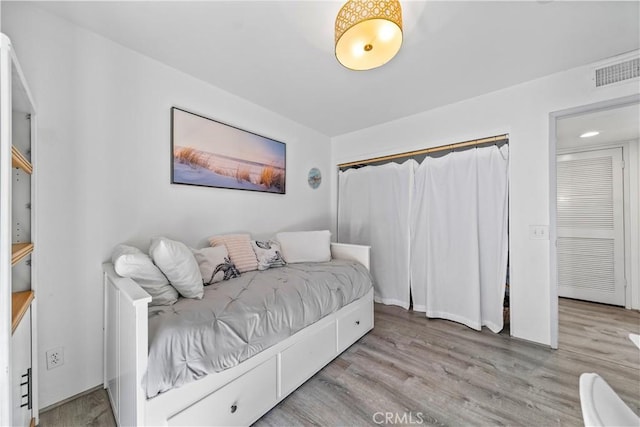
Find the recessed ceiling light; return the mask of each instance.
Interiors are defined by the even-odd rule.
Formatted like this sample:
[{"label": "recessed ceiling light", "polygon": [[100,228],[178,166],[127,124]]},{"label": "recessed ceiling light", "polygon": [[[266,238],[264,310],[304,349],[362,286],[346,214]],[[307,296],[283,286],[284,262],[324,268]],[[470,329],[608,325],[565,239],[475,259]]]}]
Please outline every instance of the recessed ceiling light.
[{"label": "recessed ceiling light", "polygon": [[580,135],[581,138],[585,138],[592,137],[598,135],[599,135],[600,132],[596,131],[589,131]]}]

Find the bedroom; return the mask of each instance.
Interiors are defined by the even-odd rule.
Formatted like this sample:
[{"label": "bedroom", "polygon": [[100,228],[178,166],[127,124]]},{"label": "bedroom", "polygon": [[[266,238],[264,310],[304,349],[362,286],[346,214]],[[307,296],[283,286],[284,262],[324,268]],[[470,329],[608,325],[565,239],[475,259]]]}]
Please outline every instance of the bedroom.
[{"label": "bedroom", "polygon": [[[519,41],[527,45],[493,45],[491,38],[473,54],[466,45],[469,37],[456,37],[457,25],[475,23],[468,15],[480,14],[504,31],[518,34],[519,24],[532,31],[543,23],[533,20],[510,21],[499,4],[475,6],[474,13],[463,13],[468,4],[434,4],[421,10],[409,2],[405,11],[406,41],[397,58],[380,69],[352,74],[335,62],[332,42],[333,21],[338,5],[305,12],[300,3],[277,3],[269,13],[272,22],[260,19],[270,5],[253,3],[251,14],[242,6],[225,6],[216,25],[238,38],[230,49],[222,42],[185,49],[180,37],[189,24],[171,25],[166,21],[189,22],[189,12],[160,2],[154,19],[145,19],[145,10],[98,8],[87,3],[43,4],[1,2],[2,32],[10,36],[38,107],[39,190],[38,205],[40,298],[38,317],[39,407],[45,408],[102,383],[102,290],[100,286],[101,263],[109,258],[113,246],[124,241],[146,248],[150,236],[163,233],[200,247],[208,236],[219,232],[248,231],[261,236],[283,230],[330,229],[335,232],[337,205],[335,168],[338,163],[507,133],[511,140],[511,266],[520,283],[512,296],[511,335],[553,347],[549,240],[529,240],[529,225],[549,225],[549,113],[639,94],[637,83],[591,90],[589,75],[595,63],[638,49],[637,11],[637,2],[624,2],[621,13],[607,2],[591,6],[588,23],[574,22],[572,10],[589,5],[531,1],[530,7],[544,17],[548,8],[563,8],[562,13],[554,9],[552,29],[567,25],[560,46],[543,30]],[[169,185],[169,109],[175,105],[287,143],[287,195],[278,195]],[[443,30],[440,61],[424,60],[431,81],[454,77],[459,92],[439,91],[440,96],[393,98],[391,91],[377,101],[395,108],[377,108],[369,88],[403,80],[407,71],[399,65],[418,56],[413,49]],[[320,72],[328,68],[337,76],[322,86],[331,96],[321,98],[298,74],[308,71],[305,63],[290,62],[299,44],[284,44],[293,33]],[[473,78],[466,70],[476,66],[495,70],[529,58],[551,57],[528,75]],[[279,110],[269,106],[268,76],[279,73],[293,88],[280,88]],[[197,74],[199,59],[208,56],[208,65],[222,64],[218,83],[206,83],[206,74]],[[44,351],[64,347],[64,365],[47,371]],[[315,166],[323,172],[323,182],[317,190],[309,189],[305,174]],[[420,15],[430,32],[410,31],[412,6],[414,25]],[[186,40],[203,43],[207,34],[203,28]],[[358,108],[338,105],[344,97],[357,100]],[[162,37],[152,31],[157,25],[176,37]],[[453,71],[439,67],[448,60],[458,67]],[[107,18],[123,19],[114,31]],[[591,34],[588,45],[573,38]],[[247,48],[258,38],[258,49]],[[601,37],[607,41],[607,46],[595,43]],[[203,4],[215,11],[220,4]],[[485,24],[469,27],[479,32]],[[601,12],[608,20],[594,19]],[[280,34],[271,25],[283,28]]]}]

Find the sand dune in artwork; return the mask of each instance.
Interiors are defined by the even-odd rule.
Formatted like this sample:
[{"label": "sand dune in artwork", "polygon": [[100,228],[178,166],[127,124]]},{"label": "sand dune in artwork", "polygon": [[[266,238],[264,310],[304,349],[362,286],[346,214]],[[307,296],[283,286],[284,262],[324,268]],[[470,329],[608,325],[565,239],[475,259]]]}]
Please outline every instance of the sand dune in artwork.
[{"label": "sand dune in artwork", "polygon": [[177,147],[174,151],[174,182],[198,185],[211,186],[283,193],[285,188],[285,176],[284,169],[267,164],[239,159],[198,150],[191,147]]}]

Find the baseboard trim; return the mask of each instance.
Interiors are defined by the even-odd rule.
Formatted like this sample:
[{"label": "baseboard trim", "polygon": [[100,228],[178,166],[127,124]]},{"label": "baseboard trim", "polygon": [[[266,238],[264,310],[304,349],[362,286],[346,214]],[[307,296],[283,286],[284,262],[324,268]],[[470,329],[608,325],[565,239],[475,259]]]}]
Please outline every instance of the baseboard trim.
[{"label": "baseboard trim", "polygon": [[70,397],[50,405],[44,408],[40,409],[40,414],[41,414],[54,409],[67,403],[83,396],[87,395],[96,391],[104,388],[102,384],[100,384]]}]

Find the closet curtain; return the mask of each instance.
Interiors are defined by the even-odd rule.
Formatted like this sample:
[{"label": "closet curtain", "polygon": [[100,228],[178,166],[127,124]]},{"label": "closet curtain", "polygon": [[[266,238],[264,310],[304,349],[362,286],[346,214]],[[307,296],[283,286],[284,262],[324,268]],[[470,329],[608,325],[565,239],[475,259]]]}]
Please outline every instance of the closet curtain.
[{"label": "closet curtain", "polygon": [[358,169],[351,169],[339,173],[338,220],[338,241],[345,243],[371,245],[371,272],[374,284],[375,301],[395,305],[408,309],[410,304],[409,290],[410,260],[410,214],[413,185],[413,171],[417,164],[414,160],[408,160],[402,164],[390,163],[380,166],[369,166]]},{"label": "closet curtain", "polygon": [[499,332],[503,326],[502,307],[504,295],[507,264],[508,239],[507,232],[508,210],[508,145],[499,148],[494,146],[451,153],[439,158],[427,157],[415,170],[415,188],[411,218],[411,286],[414,310],[426,312],[427,317],[435,317],[456,321],[478,330],[485,325],[495,332]]}]

